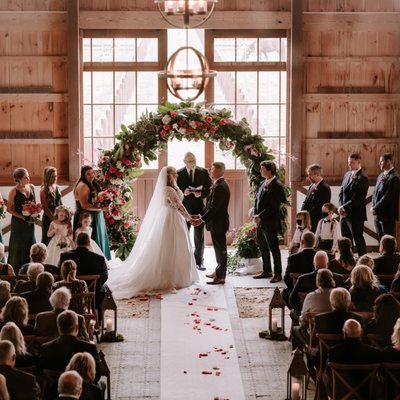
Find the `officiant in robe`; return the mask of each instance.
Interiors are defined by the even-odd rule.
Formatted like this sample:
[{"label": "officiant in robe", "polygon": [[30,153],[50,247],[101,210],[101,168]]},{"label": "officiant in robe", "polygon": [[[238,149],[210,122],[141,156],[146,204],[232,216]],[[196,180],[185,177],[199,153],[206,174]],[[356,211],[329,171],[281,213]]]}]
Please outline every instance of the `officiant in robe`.
[{"label": "officiant in robe", "polygon": [[[195,155],[189,152],[184,155],[184,160],[185,167],[178,170],[177,182],[178,186],[184,195],[183,203],[190,215],[198,215],[203,213],[205,209],[205,200],[209,194],[211,185],[212,184],[210,176],[206,169],[196,166],[197,161]],[[204,243],[204,224],[194,227],[194,241],[195,249],[194,254],[198,270],[206,270],[203,265]],[[188,221],[188,229],[190,230],[191,225]]]}]

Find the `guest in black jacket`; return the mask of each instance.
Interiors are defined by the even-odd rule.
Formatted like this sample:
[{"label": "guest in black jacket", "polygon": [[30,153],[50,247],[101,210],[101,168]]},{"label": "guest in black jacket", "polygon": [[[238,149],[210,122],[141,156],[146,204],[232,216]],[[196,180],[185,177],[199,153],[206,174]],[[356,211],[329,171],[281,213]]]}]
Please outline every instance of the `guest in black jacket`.
[{"label": "guest in black jacket", "polygon": [[310,164],[306,169],[307,176],[310,182],[310,186],[308,187],[306,197],[302,205],[301,209],[309,212],[311,219],[311,229],[314,234],[319,221],[322,217],[322,207],[325,203],[329,203],[331,199],[331,191],[330,187],[325,180],[321,176],[322,171],[322,167],[318,164]]},{"label": "guest in black jacket", "polygon": [[382,172],[378,177],[374,192],[372,198],[372,204],[371,211],[375,217],[374,222],[379,241],[386,234],[394,236],[395,234],[395,224],[398,219],[399,213],[398,214],[400,187],[400,178],[397,172],[394,168],[393,161],[393,155],[389,153],[381,154],[379,165]]},{"label": "guest in black jacket", "polygon": [[368,178],[362,169],[361,162],[361,156],[357,153],[351,153],[348,158],[348,164],[350,171],[346,172],[343,179],[339,195],[339,206],[338,210],[341,217],[341,230],[342,236],[347,237],[352,241],[354,240],[359,256],[366,254],[366,245],[363,233],[364,223],[367,219],[365,201],[369,185]]}]

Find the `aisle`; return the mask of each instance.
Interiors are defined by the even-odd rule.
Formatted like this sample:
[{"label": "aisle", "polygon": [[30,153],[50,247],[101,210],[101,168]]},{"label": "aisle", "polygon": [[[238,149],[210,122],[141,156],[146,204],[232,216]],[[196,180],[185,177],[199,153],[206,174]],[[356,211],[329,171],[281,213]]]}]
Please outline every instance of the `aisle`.
[{"label": "aisle", "polygon": [[184,289],[175,294],[164,295],[161,304],[161,355],[160,384],[161,400],[195,399],[204,400],[224,399],[237,400],[245,399],[242,381],[232,329],[227,308],[224,287],[207,285],[203,283]]}]

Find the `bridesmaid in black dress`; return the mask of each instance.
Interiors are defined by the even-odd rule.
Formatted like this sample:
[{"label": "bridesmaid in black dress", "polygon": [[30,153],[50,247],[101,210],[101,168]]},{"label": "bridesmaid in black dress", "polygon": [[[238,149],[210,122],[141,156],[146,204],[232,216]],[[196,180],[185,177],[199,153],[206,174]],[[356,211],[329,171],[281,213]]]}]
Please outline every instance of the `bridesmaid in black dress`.
[{"label": "bridesmaid in black dress", "polygon": [[24,168],[16,168],[13,175],[16,185],[9,193],[7,205],[7,211],[12,215],[11,224],[11,228],[9,244],[9,254],[8,261],[13,267],[16,274],[21,266],[29,261],[30,248],[32,244],[36,243],[34,232],[34,223],[30,217],[22,215],[22,207],[25,202],[35,202],[35,197],[34,186],[30,184],[29,172]]},{"label": "bridesmaid in black dress", "polygon": [[40,200],[43,208],[42,227],[42,237],[41,242],[48,245],[51,239],[47,234],[50,224],[54,217],[54,212],[56,208],[60,205],[62,205],[61,194],[59,187],[57,184],[57,168],[49,166],[44,169],[43,180],[40,192]]}]

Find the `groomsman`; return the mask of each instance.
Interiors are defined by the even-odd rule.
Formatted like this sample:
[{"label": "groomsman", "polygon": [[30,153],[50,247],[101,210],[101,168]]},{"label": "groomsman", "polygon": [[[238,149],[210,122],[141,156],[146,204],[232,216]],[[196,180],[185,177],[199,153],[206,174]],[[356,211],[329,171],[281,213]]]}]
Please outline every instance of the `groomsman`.
[{"label": "groomsman", "polygon": [[214,183],[211,189],[210,195],[208,199],[205,211],[199,217],[198,223],[194,223],[195,226],[205,222],[206,229],[210,231],[216,258],[217,266],[214,273],[205,276],[214,279],[207,284],[224,284],[226,275],[227,265],[227,253],[226,236],[229,226],[229,219],[228,208],[230,197],[230,192],[229,187],[224,178],[225,168],[225,164],[221,162],[214,162],[211,169],[211,177]]},{"label": "groomsman", "polygon": [[[257,192],[253,213],[254,221],[257,225],[257,238],[262,256],[263,266],[263,271],[260,275],[254,276],[254,279],[260,279],[272,277],[271,283],[282,281],[282,273],[281,256],[278,237],[281,228],[280,211],[281,203],[285,201],[284,189],[282,184],[276,176],[277,169],[275,163],[271,161],[263,161],[260,165],[261,169],[260,172],[264,180],[260,185]],[[274,275],[272,276],[272,271],[270,253],[272,253],[274,264]]]},{"label": "groomsman", "polygon": [[[194,154],[190,152],[187,152],[184,157],[184,161],[185,167],[178,170],[177,182],[178,186],[184,195],[183,203],[190,215],[194,215],[203,213],[205,209],[205,201],[210,191],[211,183],[211,179],[207,170],[203,168],[196,166],[196,158]],[[199,225],[194,227],[194,241],[195,249],[194,254],[197,266],[198,269],[203,271],[206,269],[203,265],[204,243],[204,224]],[[191,225],[188,221],[188,229],[190,230]]]},{"label": "groomsman", "polygon": [[301,209],[309,212],[311,219],[311,229],[314,234],[315,232],[319,221],[322,217],[322,206],[326,203],[330,203],[331,195],[331,191],[330,187],[326,182],[321,175],[322,169],[319,164],[310,164],[306,169],[306,171],[310,184],[307,191],[306,197],[302,205]]},{"label": "groomsman", "polygon": [[372,204],[371,213],[375,216],[374,220],[378,241],[386,234],[393,236],[395,236],[395,224],[398,219],[398,205],[400,189],[400,176],[394,168],[393,161],[393,156],[389,152],[381,155],[379,162],[379,165],[382,172],[378,177],[374,192],[372,198]]},{"label": "groomsman", "polygon": [[355,242],[359,256],[366,254],[366,243],[363,235],[364,221],[367,219],[366,214],[366,207],[365,200],[369,185],[367,175],[363,172],[361,164],[361,156],[357,153],[352,153],[348,158],[348,165],[351,170],[345,173],[340,190],[339,197],[339,213],[341,217],[341,232],[342,236],[346,237]]}]

